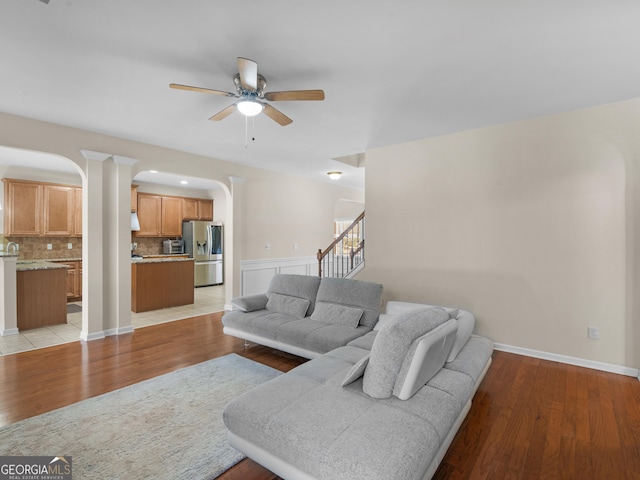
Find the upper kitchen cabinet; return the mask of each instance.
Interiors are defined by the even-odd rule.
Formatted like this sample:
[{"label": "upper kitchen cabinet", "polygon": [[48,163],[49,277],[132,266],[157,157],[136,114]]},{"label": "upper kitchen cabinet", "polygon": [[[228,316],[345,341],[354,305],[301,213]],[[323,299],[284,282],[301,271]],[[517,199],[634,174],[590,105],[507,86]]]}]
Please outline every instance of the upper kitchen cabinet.
[{"label": "upper kitchen cabinet", "polygon": [[5,236],[81,236],[81,209],[82,205],[81,196],[82,188],[71,186],[10,179],[3,179],[5,186]]},{"label": "upper kitchen cabinet", "polygon": [[162,236],[161,231],[161,215],[162,201],[161,196],[139,193],[137,195],[137,212],[140,225],[140,230],[135,233],[138,237],[153,237]]},{"label": "upper kitchen cabinet", "polygon": [[3,179],[4,185],[4,202],[5,206],[4,221],[4,235],[8,237],[13,236],[38,236],[42,235],[42,208],[43,188],[41,184],[30,182],[26,182],[9,179]]},{"label": "upper kitchen cabinet", "polygon": [[182,198],[183,212],[183,220],[202,220],[213,221],[213,200],[208,199],[188,198]]},{"label": "upper kitchen cabinet", "polygon": [[72,236],[76,235],[76,217],[75,213],[76,195],[76,187],[52,185],[43,185],[44,211],[44,236]]},{"label": "upper kitchen cabinet", "polygon": [[182,237],[182,199],[178,197],[170,197],[162,196],[162,205],[161,228],[162,236],[167,236]]},{"label": "upper kitchen cabinet", "polygon": [[137,191],[138,187],[134,184],[131,188],[131,212],[137,212],[137,205],[138,201],[137,196]]}]

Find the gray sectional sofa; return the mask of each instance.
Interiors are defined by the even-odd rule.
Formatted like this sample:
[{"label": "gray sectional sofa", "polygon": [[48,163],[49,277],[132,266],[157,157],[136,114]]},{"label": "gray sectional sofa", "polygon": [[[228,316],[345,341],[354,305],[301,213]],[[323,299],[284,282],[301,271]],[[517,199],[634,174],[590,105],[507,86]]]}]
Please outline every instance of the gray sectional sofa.
[{"label": "gray sectional sofa", "polygon": [[[304,351],[313,352],[312,360],[236,398],[225,409],[223,416],[230,445],[285,479],[307,480],[330,479],[414,480],[432,477],[471,407],[471,401],[491,362],[493,343],[488,339],[472,334],[475,320],[471,313],[461,310],[402,302],[388,302],[385,311],[370,328],[361,329],[362,334],[322,354],[309,335],[299,335]],[[253,318],[272,319],[272,314],[264,313]],[[276,331],[284,324],[282,320],[274,323]],[[357,301],[352,300],[347,306],[353,306]],[[254,326],[252,336],[259,330]]]}]

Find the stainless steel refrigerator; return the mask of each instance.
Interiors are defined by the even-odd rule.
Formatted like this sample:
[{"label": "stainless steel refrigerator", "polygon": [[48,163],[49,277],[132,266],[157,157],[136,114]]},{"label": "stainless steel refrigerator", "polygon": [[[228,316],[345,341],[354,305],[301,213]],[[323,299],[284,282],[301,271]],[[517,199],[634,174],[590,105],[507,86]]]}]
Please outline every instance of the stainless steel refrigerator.
[{"label": "stainless steel refrigerator", "polygon": [[185,252],[195,260],[194,265],[194,287],[223,284],[223,227],[221,223],[202,221],[190,221],[188,222],[183,222],[183,239],[185,243]]}]

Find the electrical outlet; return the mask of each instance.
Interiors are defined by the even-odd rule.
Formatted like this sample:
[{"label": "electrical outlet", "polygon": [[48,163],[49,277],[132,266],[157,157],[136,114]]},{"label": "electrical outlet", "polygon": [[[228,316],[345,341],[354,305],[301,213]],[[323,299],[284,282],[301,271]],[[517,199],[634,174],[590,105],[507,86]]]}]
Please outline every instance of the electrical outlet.
[{"label": "electrical outlet", "polygon": [[272,246],[270,243],[268,243],[265,245],[265,249],[267,250],[271,250]]},{"label": "electrical outlet", "polygon": [[47,250],[52,250],[52,245],[53,244],[49,243],[47,245]]},{"label": "electrical outlet", "polygon": [[0,243],[0,251],[3,251],[4,249],[4,244],[2,243]]},{"label": "electrical outlet", "polygon": [[596,327],[588,327],[588,338],[596,340],[599,339],[600,334],[599,333],[599,329]]},{"label": "electrical outlet", "polygon": [[67,247],[70,251],[73,247],[72,243],[68,243],[67,246]]},{"label": "electrical outlet", "polygon": [[298,243],[294,243],[294,250],[298,250],[299,249],[299,245]]}]

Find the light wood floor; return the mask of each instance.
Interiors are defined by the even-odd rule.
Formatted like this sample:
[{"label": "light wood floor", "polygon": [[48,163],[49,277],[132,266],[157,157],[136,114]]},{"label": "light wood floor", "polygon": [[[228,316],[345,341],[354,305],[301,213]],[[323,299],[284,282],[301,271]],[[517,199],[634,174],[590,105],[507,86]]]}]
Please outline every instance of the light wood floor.
[{"label": "light wood floor", "polygon": [[[439,479],[640,479],[640,383],[637,379],[500,352],[494,352],[494,361],[475,397],[473,406],[434,478]],[[0,357],[0,425],[4,425],[190,365],[234,352],[286,372],[306,360],[261,346],[245,348],[242,341],[222,334],[221,314],[211,314],[143,328],[128,334],[85,343],[77,342]],[[220,480],[275,479],[279,478],[250,460],[245,460],[221,476]]]}]

